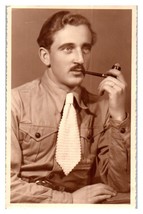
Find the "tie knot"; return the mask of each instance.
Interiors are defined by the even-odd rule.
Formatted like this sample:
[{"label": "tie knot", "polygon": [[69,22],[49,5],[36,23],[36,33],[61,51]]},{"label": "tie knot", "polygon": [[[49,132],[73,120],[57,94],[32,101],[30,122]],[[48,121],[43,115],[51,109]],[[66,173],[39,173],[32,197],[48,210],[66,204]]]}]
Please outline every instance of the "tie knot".
[{"label": "tie knot", "polygon": [[73,93],[68,93],[66,96],[66,104],[73,104],[73,100],[74,96],[73,98]]}]

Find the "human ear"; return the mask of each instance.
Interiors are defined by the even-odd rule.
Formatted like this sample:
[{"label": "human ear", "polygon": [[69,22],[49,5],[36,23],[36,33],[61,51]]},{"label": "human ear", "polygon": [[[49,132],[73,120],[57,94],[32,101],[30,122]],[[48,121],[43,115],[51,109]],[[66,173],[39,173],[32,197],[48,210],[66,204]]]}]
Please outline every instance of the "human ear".
[{"label": "human ear", "polygon": [[46,48],[42,47],[40,47],[39,50],[39,56],[41,60],[46,66],[50,67],[50,57],[49,52]]}]

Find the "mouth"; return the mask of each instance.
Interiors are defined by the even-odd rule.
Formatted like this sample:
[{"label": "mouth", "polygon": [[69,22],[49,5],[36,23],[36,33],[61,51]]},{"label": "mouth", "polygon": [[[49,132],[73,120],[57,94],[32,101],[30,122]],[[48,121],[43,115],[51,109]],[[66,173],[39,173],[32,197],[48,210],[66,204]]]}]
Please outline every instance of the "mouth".
[{"label": "mouth", "polygon": [[73,67],[70,71],[78,74],[82,74],[80,73],[84,74],[84,70],[86,69],[79,67],[80,68],[76,67],[74,69]]},{"label": "mouth", "polygon": [[74,74],[76,76],[83,76],[84,75],[84,71],[80,69],[73,69],[75,70],[71,70],[72,74]]},{"label": "mouth", "polygon": [[71,71],[78,72],[83,72],[83,70],[79,69],[74,69]]}]

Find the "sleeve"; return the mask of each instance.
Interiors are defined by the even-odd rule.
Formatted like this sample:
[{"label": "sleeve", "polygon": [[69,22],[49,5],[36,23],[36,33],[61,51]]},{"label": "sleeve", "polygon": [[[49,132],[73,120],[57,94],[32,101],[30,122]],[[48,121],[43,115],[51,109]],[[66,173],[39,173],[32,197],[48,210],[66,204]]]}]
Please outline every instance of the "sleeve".
[{"label": "sleeve", "polygon": [[102,116],[104,115],[104,130],[101,135],[98,145],[98,159],[99,171],[102,181],[116,189],[119,192],[129,192],[130,190],[130,122],[128,113],[127,116],[125,120],[121,122],[111,119],[108,113],[107,114],[103,113]]},{"label": "sleeve", "polygon": [[38,185],[35,183],[30,183],[23,181],[20,177],[20,171],[22,159],[22,153],[18,139],[18,122],[20,117],[21,105],[20,98],[18,92],[13,92],[12,97],[12,106],[11,127],[11,191],[10,189],[11,195],[11,203],[72,203],[72,194],[71,194],[67,192],[62,192],[54,190],[51,189],[40,185]]}]

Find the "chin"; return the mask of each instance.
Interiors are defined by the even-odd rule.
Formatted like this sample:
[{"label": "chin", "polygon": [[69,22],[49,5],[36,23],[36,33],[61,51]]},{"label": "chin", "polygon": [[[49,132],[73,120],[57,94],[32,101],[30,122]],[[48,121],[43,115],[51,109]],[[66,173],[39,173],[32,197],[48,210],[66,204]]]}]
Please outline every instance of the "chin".
[{"label": "chin", "polygon": [[67,85],[71,88],[74,88],[80,85],[81,85],[81,84],[83,80],[82,78],[82,80],[75,81],[73,82],[69,82],[71,83]]}]

